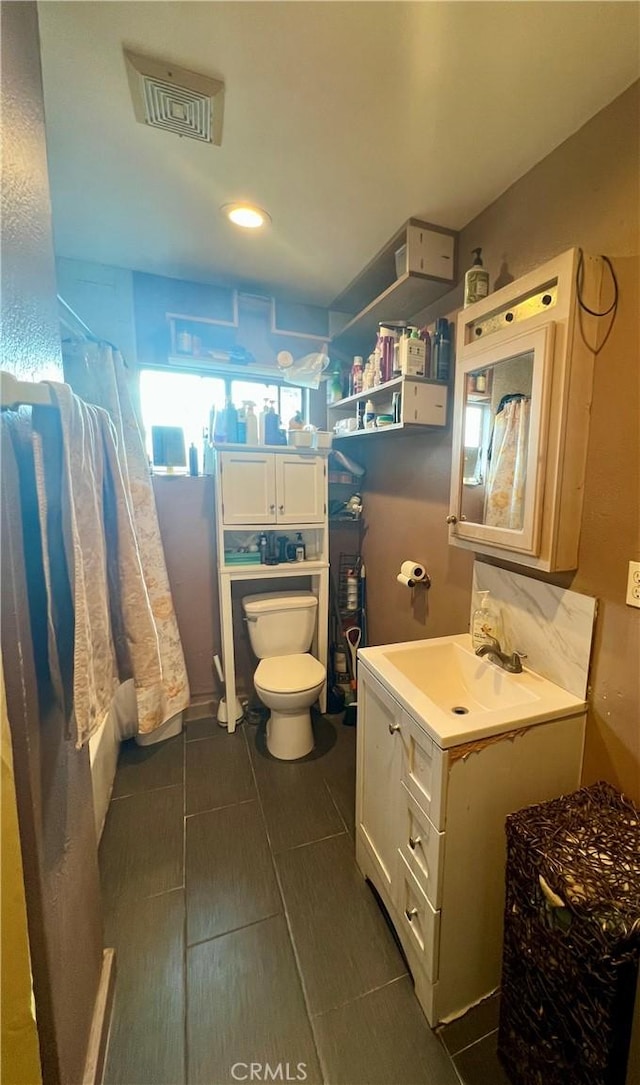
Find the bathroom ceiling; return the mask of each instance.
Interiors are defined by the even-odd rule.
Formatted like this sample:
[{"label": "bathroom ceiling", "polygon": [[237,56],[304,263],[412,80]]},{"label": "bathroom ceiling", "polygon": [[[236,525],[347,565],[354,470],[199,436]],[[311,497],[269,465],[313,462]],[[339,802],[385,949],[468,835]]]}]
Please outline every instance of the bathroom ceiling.
[{"label": "bathroom ceiling", "polygon": [[[419,2],[415,3],[215,2],[45,2],[39,8],[52,203],[57,255],[203,281],[227,277],[321,304],[328,304],[410,215],[458,230],[638,77],[638,5],[634,2]],[[134,117],[123,55],[123,46],[225,81],[223,145],[216,147],[139,124]],[[245,198],[268,210],[274,222],[265,232],[240,232],[219,214],[221,204]]]}]

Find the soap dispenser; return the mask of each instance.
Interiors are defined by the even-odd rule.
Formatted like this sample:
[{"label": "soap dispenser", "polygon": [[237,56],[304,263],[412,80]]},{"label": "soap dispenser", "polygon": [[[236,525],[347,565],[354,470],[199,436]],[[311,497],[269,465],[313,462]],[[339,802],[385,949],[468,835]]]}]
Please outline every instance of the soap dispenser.
[{"label": "soap dispenser", "polygon": [[473,613],[472,620],[472,645],[475,650],[486,644],[496,641],[502,646],[502,625],[499,612],[493,605],[490,599],[490,592],[486,590],[477,593],[480,598],[480,603]]},{"label": "soap dispenser", "polygon": [[488,296],[489,292],[489,271],[484,267],[481,254],[483,250],[479,247],[472,250],[474,256],[474,260],[472,265],[465,274],[464,289],[464,308]]}]

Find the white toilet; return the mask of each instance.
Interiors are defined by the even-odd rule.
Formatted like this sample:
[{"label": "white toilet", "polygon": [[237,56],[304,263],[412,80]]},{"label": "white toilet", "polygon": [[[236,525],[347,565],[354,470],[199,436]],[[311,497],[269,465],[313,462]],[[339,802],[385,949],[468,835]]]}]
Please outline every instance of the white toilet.
[{"label": "white toilet", "polygon": [[302,757],[313,749],[314,741],[309,708],[318,698],[326,678],[325,667],[308,652],[315,630],[317,614],[317,598],[310,592],[282,592],[245,596],[243,603],[252,649],[260,661],[254,676],[254,685],[259,698],[271,711],[267,726],[267,748],[274,757],[288,761]]}]

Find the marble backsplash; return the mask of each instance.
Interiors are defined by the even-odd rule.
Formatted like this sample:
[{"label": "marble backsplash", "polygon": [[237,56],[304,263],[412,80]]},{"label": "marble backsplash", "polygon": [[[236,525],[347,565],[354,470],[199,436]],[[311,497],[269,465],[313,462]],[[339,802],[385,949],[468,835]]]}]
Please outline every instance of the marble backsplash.
[{"label": "marble backsplash", "polygon": [[558,587],[481,562],[475,561],[474,567],[471,615],[479,603],[477,592],[489,589],[493,604],[501,613],[505,638],[505,650],[527,653],[526,666],[579,697],[586,699],[592,640],[598,599]]}]

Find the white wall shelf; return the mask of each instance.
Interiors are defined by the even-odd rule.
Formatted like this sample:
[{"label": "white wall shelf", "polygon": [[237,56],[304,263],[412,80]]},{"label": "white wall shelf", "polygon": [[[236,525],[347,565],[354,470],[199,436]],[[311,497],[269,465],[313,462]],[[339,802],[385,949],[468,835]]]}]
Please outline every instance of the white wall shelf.
[{"label": "white wall shelf", "polygon": [[379,428],[358,429],[343,433],[335,432],[335,441],[367,435],[398,432],[417,432],[425,429],[442,428],[447,425],[448,383],[421,377],[399,376],[378,386],[345,398],[328,406],[328,411],[340,417],[354,415],[357,406],[371,400],[378,414],[394,415],[393,402],[394,394],[400,393],[399,420]]},{"label": "white wall shelf", "polygon": [[379,323],[385,320],[409,320],[418,312],[446,293],[455,283],[457,234],[453,231],[415,219],[409,219],[343,292],[331,303],[331,309],[337,312],[354,314],[332,338],[332,345],[348,354],[359,347],[361,352],[375,335]]}]

